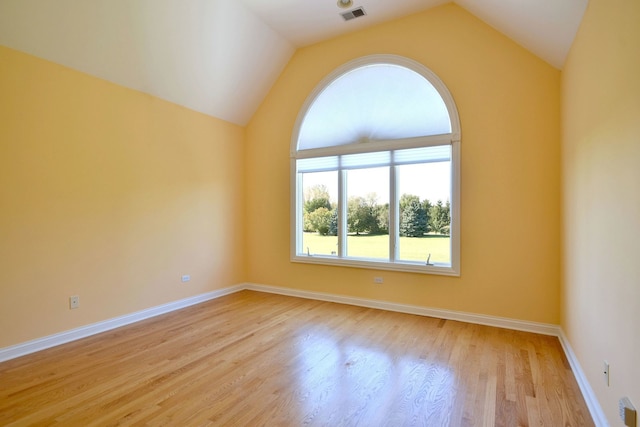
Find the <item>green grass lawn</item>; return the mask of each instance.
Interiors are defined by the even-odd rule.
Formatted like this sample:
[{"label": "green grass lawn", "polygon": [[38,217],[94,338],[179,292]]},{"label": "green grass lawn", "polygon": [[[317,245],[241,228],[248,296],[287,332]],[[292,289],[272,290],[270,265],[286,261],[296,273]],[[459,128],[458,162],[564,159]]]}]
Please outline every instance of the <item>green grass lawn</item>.
[{"label": "green grass lawn", "polygon": [[[450,263],[450,236],[428,235],[420,238],[400,237],[400,260],[425,261],[430,253],[432,262]],[[347,251],[349,256],[358,257],[388,259],[389,235],[347,235]],[[333,251],[337,252],[338,236],[322,236],[314,232],[312,233],[304,233],[303,240],[303,250],[306,254],[307,246],[311,254],[331,255]]]}]

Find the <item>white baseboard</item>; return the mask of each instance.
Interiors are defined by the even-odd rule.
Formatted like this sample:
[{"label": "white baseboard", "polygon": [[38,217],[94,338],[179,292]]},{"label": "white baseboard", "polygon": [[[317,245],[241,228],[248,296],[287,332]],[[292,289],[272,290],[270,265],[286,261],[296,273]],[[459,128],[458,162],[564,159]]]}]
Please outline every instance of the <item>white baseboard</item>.
[{"label": "white baseboard", "polygon": [[558,325],[524,321],[513,319],[441,309],[395,303],[383,301],[343,296],[332,294],[299,290],[249,283],[245,283],[244,289],[310,299],[326,301],[405,313],[478,324],[547,335],[558,336],[560,329]]},{"label": "white baseboard", "polygon": [[609,424],[599,403],[573,350],[563,330],[560,329],[558,337],[568,361],[570,365],[594,422],[599,427],[608,427]]},{"label": "white baseboard", "polygon": [[149,318],[243,290],[250,290],[359,306],[459,321],[556,336],[560,336],[560,330],[557,325],[545,324],[491,316],[462,312],[417,306],[324,293],[299,290],[249,283],[244,283],[143,310],[48,336],[0,349],[0,362],[15,358],[96,334]]},{"label": "white baseboard", "polygon": [[154,307],[118,317],[95,323],[59,333],[0,349],[0,362],[8,360],[83,338],[156,316],[223,296],[244,289],[243,284],[221,289]]},{"label": "white baseboard", "polygon": [[142,320],[183,308],[243,290],[249,290],[352,305],[458,321],[554,336],[558,337],[595,424],[599,427],[609,427],[608,423],[600,405],[562,329],[557,325],[524,321],[507,318],[441,309],[410,305],[317,292],[300,290],[250,283],[244,283],[151,308],[34,340],[0,349],[0,362],[15,358],[113,329]]}]

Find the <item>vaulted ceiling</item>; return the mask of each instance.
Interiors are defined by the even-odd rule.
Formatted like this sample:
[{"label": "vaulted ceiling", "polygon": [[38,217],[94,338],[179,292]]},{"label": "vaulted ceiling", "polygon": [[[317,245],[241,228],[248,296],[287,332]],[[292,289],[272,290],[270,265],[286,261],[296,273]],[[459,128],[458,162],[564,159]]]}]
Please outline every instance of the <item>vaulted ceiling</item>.
[{"label": "vaulted ceiling", "polygon": [[[0,44],[37,56],[236,124],[246,125],[296,49],[339,35],[450,2],[446,0],[355,0],[349,9],[341,9],[331,0],[0,0]],[[589,0],[455,0],[456,3],[558,69],[562,67]],[[367,15],[345,22],[340,13],[362,6]]]}]

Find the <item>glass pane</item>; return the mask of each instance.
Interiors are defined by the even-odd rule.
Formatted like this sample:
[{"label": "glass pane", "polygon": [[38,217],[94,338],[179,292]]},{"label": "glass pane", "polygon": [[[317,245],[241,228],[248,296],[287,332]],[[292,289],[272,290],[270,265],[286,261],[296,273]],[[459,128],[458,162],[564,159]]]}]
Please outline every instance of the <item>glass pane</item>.
[{"label": "glass pane", "polygon": [[346,172],[347,194],[347,257],[389,259],[389,167],[384,167],[350,170]]},{"label": "glass pane", "polygon": [[396,166],[399,200],[399,260],[438,263],[450,264],[451,260],[449,230],[450,224],[451,162],[447,161]]},{"label": "glass pane", "polygon": [[374,64],[355,69],[342,75],[326,87],[315,100],[305,115],[298,138],[298,150],[351,144],[363,141],[394,139],[451,133],[451,123],[448,111],[443,99],[433,85],[419,73],[405,67],[391,64]]},{"label": "glass pane", "polygon": [[338,213],[337,209],[338,203],[338,171],[329,171],[327,172],[320,172],[302,173],[303,203],[302,209],[303,213],[302,247],[297,249],[299,253],[311,255],[332,255],[337,256],[338,250]]}]

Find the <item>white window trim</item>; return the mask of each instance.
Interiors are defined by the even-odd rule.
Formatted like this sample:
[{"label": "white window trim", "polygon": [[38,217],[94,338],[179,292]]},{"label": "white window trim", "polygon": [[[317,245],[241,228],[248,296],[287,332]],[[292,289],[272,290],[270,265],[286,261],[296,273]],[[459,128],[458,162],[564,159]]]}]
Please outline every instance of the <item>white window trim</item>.
[{"label": "white window trim", "polygon": [[[298,114],[292,134],[291,146],[290,213],[290,258],[292,262],[408,272],[453,276],[460,276],[460,129],[459,116],[452,96],[447,88],[437,75],[423,65],[408,58],[394,55],[381,54],[361,57],[340,66],[321,81],[307,98]],[[413,148],[451,144],[451,218],[450,231],[451,261],[450,265],[428,265],[419,262],[370,260],[357,258],[341,258],[325,255],[299,255],[296,250],[298,243],[297,231],[302,217],[298,177],[296,169],[296,160],[306,158],[360,153],[365,152]],[[374,64],[393,64],[405,67],[419,73],[435,87],[445,103],[451,122],[451,133],[449,134],[356,144],[297,151],[299,133],[306,114],[315,100],[326,87],[347,72],[360,67]],[[345,216],[340,222],[342,228],[346,228],[346,209],[341,209],[340,213]],[[396,209],[390,209],[390,221],[397,215]],[[390,241],[396,237],[389,235]],[[390,191],[396,191],[393,185]],[[346,206],[344,200],[340,205]]]}]

